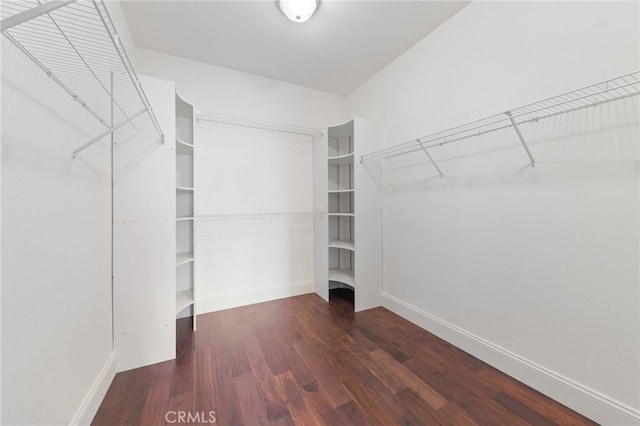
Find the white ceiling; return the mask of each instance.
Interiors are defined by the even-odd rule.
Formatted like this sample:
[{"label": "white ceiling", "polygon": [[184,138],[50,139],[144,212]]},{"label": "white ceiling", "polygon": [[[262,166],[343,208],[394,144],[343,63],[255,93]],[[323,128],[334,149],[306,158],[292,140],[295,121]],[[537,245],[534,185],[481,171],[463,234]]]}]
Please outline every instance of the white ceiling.
[{"label": "white ceiling", "polygon": [[465,1],[345,1],[323,0],[317,12],[307,23],[299,24],[288,21],[277,7],[275,0],[250,1],[148,1],[123,1],[122,5],[137,47],[148,49],[338,94],[346,95],[400,55],[469,3]]}]

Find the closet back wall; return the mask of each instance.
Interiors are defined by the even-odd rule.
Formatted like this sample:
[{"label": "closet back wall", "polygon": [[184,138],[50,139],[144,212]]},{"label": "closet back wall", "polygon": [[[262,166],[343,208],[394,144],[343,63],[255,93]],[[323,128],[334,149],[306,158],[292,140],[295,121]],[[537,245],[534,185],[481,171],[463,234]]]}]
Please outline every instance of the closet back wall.
[{"label": "closet back wall", "polygon": [[312,137],[199,121],[196,125],[195,184],[197,191],[196,216],[196,254],[197,310],[202,313],[294,295],[313,292],[313,267],[312,174]]},{"label": "closet back wall", "polygon": [[[605,424],[632,424],[638,417],[639,338],[638,157],[638,97],[538,122],[521,129],[538,163],[533,169],[513,130],[430,150],[445,176],[442,180],[422,152],[384,161],[384,305],[566,404]],[[350,114],[381,119],[383,146],[388,146],[638,70],[639,35],[638,2],[473,2],[347,97]]]},{"label": "closet back wall", "polygon": [[[195,141],[196,181],[196,251],[197,309],[199,313],[306,292],[313,291],[313,240],[311,218],[303,215],[312,211],[312,151],[311,138],[292,137],[281,133],[253,131],[247,128],[199,123]],[[135,56],[137,72],[174,81],[177,92],[198,110],[251,119],[291,125],[319,128],[346,120],[346,105],[342,96],[143,49],[137,49]]]}]

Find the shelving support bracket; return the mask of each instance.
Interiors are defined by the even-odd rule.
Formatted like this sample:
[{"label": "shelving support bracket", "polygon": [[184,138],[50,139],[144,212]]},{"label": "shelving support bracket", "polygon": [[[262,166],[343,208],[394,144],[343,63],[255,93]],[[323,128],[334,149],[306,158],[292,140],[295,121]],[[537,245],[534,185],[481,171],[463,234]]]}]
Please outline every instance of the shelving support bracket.
[{"label": "shelving support bracket", "polygon": [[33,19],[57,9],[77,0],[53,0],[32,8],[23,12],[8,17],[0,21],[0,30],[3,32],[12,27]]},{"label": "shelving support bracket", "polygon": [[138,112],[127,119],[110,128],[94,138],[85,144],[73,151],[72,156],[74,160],[78,153],[79,153],[90,146],[97,142],[104,137],[110,134],[148,111],[148,109],[144,108]]},{"label": "shelving support bracket", "polygon": [[440,178],[443,178],[443,174],[442,172],[427,150],[424,146],[422,142],[418,139],[415,141],[417,141],[421,148],[427,156],[431,162],[438,172],[440,176]]},{"label": "shelving support bracket", "polygon": [[535,160],[517,124],[513,118],[511,113],[512,112],[508,111],[504,113],[509,119],[516,132],[518,137],[524,148],[530,160],[530,162],[531,166],[535,166]]}]

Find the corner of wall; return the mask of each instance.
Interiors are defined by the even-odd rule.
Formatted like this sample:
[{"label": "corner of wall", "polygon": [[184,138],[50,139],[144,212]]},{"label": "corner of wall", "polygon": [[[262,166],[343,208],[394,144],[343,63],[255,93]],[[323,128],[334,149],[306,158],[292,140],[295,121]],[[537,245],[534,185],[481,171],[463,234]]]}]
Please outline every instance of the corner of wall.
[{"label": "corner of wall", "polygon": [[497,369],[538,390],[543,390],[546,395],[602,424],[615,425],[640,425],[640,412],[624,404],[546,368],[530,360],[518,355],[474,334],[393,296],[383,292],[383,306],[391,311],[487,363]]},{"label": "corner of wall", "polygon": [[103,367],[88,391],[69,424],[72,425],[90,425],[116,374],[115,362],[116,358],[116,353],[115,351],[110,354]]}]

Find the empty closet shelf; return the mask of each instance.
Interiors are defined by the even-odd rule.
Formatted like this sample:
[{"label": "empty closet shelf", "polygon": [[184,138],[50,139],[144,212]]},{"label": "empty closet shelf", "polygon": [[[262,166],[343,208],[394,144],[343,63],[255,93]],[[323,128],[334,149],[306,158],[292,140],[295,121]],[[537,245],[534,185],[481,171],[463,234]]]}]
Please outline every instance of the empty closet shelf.
[{"label": "empty closet shelf", "polygon": [[355,287],[354,271],[352,269],[336,268],[334,269],[329,269],[328,278],[329,281],[335,281],[343,283],[348,285],[352,287]]},{"label": "empty closet shelf", "polygon": [[355,245],[353,241],[341,240],[330,240],[328,246],[330,248],[335,248],[344,249],[348,250],[355,251]]},{"label": "empty closet shelf", "polygon": [[344,155],[328,157],[328,164],[331,165],[339,165],[352,164],[354,160],[354,153],[350,153]]},{"label": "empty closet shelf", "polygon": [[176,294],[176,313],[180,312],[187,307],[194,303],[193,290],[186,290],[182,291],[178,291]]},{"label": "empty closet shelf", "polygon": [[180,266],[180,265],[194,261],[194,257],[193,253],[177,253],[176,258],[176,266]]},{"label": "empty closet shelf", "polygon": [[176,152],[179,154],[193,154],[193,149],[194,145],[184,141],[180,139],[176,139]]}]

